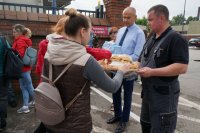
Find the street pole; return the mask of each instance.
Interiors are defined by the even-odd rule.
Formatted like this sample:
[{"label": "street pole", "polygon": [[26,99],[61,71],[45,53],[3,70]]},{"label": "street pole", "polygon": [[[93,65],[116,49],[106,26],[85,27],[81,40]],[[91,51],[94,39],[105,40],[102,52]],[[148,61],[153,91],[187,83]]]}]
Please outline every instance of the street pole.
[{"label": "street pole", "polygon": [[57,7],[56,0],[53,0],[52,3],[52,14],[56,15],[56,9]]},{"label": "street pole", "polygon": [[185,0],[184,5],[184,9],[182,21],[182,33],[183,35],[184,27],[185,15],[186,2],[186,0]]}]

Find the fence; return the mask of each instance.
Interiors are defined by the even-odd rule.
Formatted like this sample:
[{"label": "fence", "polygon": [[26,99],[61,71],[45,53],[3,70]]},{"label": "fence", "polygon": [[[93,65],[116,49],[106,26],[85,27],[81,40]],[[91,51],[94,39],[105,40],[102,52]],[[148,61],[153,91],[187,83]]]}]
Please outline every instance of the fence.
[{"label": "fence", "polygon": [[[32,5],[22,4],[10,3],[0,2],[0,10],[18,11],[26,12],[41,13],[48,14],[52,14],[52,10],[56,10],[56,15],[63,15],[67,9],[64,7],[57,7],[43,6]],[[95,18],[106,18],[105,13],[103,11],[97,10],[96,11],[82,10],[78,9],[78,11],[86,16],[92,17]]]}]

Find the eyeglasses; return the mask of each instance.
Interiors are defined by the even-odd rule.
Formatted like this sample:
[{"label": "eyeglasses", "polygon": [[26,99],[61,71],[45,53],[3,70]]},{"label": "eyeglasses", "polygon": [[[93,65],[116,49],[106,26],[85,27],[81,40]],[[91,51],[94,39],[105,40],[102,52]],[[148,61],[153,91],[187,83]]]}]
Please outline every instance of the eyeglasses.
[{"label": "eyeglasses", "polygon": [[117,31],[113,32],[110,32],[109,35],[113,34],[117,34]]}]

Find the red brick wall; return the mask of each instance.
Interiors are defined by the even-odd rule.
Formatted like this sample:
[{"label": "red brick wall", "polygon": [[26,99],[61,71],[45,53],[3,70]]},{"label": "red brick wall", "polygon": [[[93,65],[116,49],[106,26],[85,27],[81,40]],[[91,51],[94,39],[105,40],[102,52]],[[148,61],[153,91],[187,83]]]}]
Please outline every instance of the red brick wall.
[{"label": "red brick wall", "polygon": [[130,6],[132,0],[104,0],[104,2],[106,10],[106,15],[109,20],[111,25],[114,26],[121,27],[123,26],[122,15],[123,10],[127,7]]},{"label": "red brick wall", "polygon": [[[38,49],[38,43],[43,39],[47,37],[45,36],[51,33],[51,28],[55,25],[59,18],[63,17],[62,16],[54,15],[41,14],[33,13],[22,12],[6,11],[0,10],[0,32],[8,37],[11,43],[12,43],[13,38],[12,37],[12,26],[15,24],[22,24],[31,29],[32,33],[32,37],[31,38],[33,43],[33,47],[37,49]],[[94,19],[98,21],[98,23],[96,23],[92,18],[91,20],[93,25],[111,26],[108,20],[102,19]],[[35,73],[35,68],[33,68],[31,76],[32,76],[33,83],[34,87],[36,87],[38,83],[38,78],[39,78]],[[105,40],[108,40],[108,37],[104,36],[105,37],[99,37],[99,43],[102,44],[103,44]],[[19,88],[19,86],[18,81],[13,81],[13,87],[18,90]]]}]

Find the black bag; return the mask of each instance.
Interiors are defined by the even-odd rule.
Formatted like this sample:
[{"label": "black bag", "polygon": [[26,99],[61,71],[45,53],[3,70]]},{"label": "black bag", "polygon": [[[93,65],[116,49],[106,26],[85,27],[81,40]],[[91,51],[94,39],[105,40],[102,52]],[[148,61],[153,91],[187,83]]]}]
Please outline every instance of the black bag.
[{"label": "black bag", "polygon": [[11,48],[9,48],[7,43],[5,37],[0,37],[1,41],[5,48],[5,52],[4,59],[5,59],[4,64],[4,74],[6,78],[13,79],[19,79],[21,76],[22,71],[24,64],[23,66],[23,62],[18,52],[14,50]]}]

